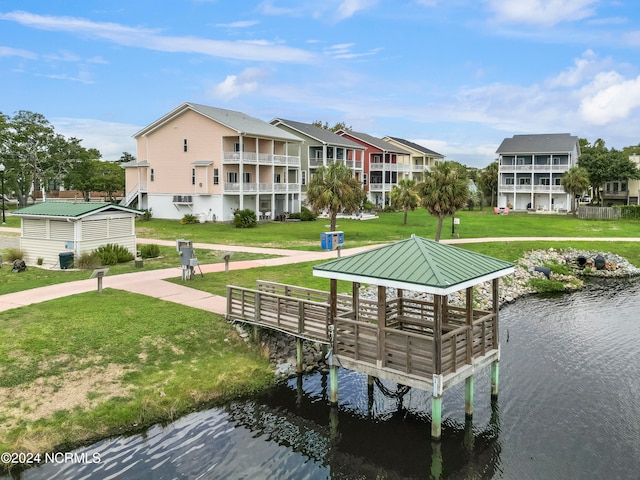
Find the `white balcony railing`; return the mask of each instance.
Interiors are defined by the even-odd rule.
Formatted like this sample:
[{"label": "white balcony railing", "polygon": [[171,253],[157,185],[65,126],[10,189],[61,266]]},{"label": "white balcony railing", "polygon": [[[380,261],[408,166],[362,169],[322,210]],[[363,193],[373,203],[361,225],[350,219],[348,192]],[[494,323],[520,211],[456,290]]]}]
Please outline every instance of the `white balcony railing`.
[{"label": "white balcony railing", "polygon": [[410,166],[406,164],[391,163],[371,162],[369,165],[369,170],[372,171],[410,171]]},{"label": "white balcony railing", "polygon": [[223,164],[237,164],[241,163],[245,164],[276,165],[300,166],[300,157],[287,155],[278,155],[262,153],[246,152],[223,152]]},{"label": "white balcony railing", "polygon": [[239,182],[225,182],[223,185],[223,193],[240,193],[241,191],[240,185],[242,185],[242,193],[253,193],[267,194],[274,193],[300,193],[301,189],[300,185],[296,183],[244,183],[240,184]]}]

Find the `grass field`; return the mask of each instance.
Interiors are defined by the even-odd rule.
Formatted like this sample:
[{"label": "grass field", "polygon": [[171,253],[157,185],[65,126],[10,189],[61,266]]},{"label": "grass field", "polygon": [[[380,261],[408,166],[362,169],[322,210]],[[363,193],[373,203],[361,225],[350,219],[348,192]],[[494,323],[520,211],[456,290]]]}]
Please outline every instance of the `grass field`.
[{"label": "grass field", "polygon": [[121,291],[107,289],[101,294],[93,292],[55,300],[0,313],[0,409],[0,452],[43,452],[141,428],[156,422],[174,419],[204,403],[220,401],[265,388],[272,380],[272,372],[267,360],[256,349],[239,338],[234,328],[221,317],[206,312]]},{"label": "grass field", "polygon": [[[461,211],[456,214],[460,221],[453,238],[476,238],[499,237],[612,237],[619,238],[640,237],[640,222],[632,220],[605,221],[601,220],[580,220],[570,215],[538,215],[523,213],[512,213],[508,215],[496,215],[487,208],[483,210]],[[229,224],[213,223],[182,225],[177,221],[156,219],[138,223],[137,232],[138,237],[171,240],[181,237],[196,242],[316,250],[320,250],[320,234],[328,230],[328,219],[319,219],[312,222],[262,222],[255,228],[240,230]],[[420,209],[409,213],[407,226],[403,224],[403,213],[381,213],[377,219],[363,221],[338,218],[338,230],[344,231],[346,248],[394,241],[406,238],[413,234],[434,239],[438,221],[424,210]],[[451,216],[445,220],[442,235],[442,240],[451,238]]]}]

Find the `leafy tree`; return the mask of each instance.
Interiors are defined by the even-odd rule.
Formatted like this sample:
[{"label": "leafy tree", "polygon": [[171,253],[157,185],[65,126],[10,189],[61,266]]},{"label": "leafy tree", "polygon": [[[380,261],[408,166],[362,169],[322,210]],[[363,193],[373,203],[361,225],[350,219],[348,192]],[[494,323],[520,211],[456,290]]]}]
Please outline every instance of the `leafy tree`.
[{"label": "leafy tree", "polygon": [[496,196],[498,188],[498,171],[499,167],[497,159],[480,172],[479,179],[479,186],[482,192],[485,197],[490,197],[490,206],[496,206]]},{"label": "leafy tree", "polygon": [[118,160],[118,162],[123,163],[136,160],[136,157],[132,154],[128,152],[123,152],[121,156]]},{"label": "leafy tree", "polygon": [[438,222],[435,240],[439,242],[441,235],[442,227],[445,216],[450,215],[454,215],[457,210],[464,207],[469,196],[468,181],[464,167],[454,162],[438,162],[431,171],[426,174],[425,181],[418,186],[421,198],[421,203],[429,212],[433,216],[438,217]]},{"label": "leafy tree", "polygon": [[100,162],[95,159],[86,158],[74,161],[70,167],[65,177],[65,187],[71,189],[79,190],[83,195],[84,201],[90,201],[90,193],[96,189],[96,180],[95,176]]},{"label": "leafy tree", "polygon": [[407,178],[399,180],[398,184],[394,186],[390,193],[390,197],[392,208],[401,209],[404,211],[404,224],[407,225],[408,210],[413,211],[419,205],[420,198],[416,190],[416,181],[412,179]]},{"label": "leafy tree", "polygon": [[315,212],[327,209],[330,216],[330,230],[335,232],[337,214],[341,212],[349,214],[356,213],[367,196],[359,182],[353,175],[352,170],[342,163],[335,162],[326,167],[322,166],[318,168],[309,182],[307,189],[307,200]]},{"label": "leafy tree", "polygon": [[575,217],[577,210],[575,205],[576,197],[582,195],[587,189],[589,185],[589,175],[587,169],[577,166],[572,167],[562,175],[561,184],[567,193],[571,194],[573,198],[572,210]]},{"label": "leafy tree", "polygon": [[312,121],[312,125],[321,128],[335,132],[339,130],[352,130],[352,126],[347,126],[345,122],[338,122],[333,125],[335,126],[329,126],[328,122],[325,121],[324,124],[320,121],[317,120],[313,122]]},{"label": "leafy tree", "polygon": [[7,159],[7,171],[11,171],[7,179],[15,191],[21,205],[25,206],[30,192],[39,190],[45,179],[44,172],[48,165],[49,155],[49,147],[55,136],[53,127],[43,115],[28,111],[20,110],[9,121],[8,137],[6,141],[9,152]]},{"label": "leafy tree", "polygon": [[125,187],[125,172],[118,162],[99,161],[96,165],[96,170],[94,174],[95,185],[94,189],[98,191],[103,191],[110,202],[115,202],[115,192],[123,191]]},{"label": "leafy tree", "polygon": [[592,146],[586,139],[580,139],[581,155],[577,165],[586,169],[589,175],[589,180],[594,192],[594,197],[599,200],[601,187],[608,181],[616,181],[639,178],[639,173],[634,163],[629,160],[628,155],[625,151],[619,151],[614,149],[608,150],[603,139],[596,140]]}]

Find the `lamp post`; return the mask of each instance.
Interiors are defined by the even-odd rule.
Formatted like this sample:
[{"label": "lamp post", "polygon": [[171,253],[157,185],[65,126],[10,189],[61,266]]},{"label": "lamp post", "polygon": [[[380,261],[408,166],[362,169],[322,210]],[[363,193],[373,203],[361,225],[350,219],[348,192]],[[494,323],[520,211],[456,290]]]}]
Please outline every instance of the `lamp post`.
[{"label": "lamp post", "polygon": [[5,215],[5,198],[4,179],[5,165],[2,163],[0,163],[0,172],[1,184],[2,206],[2,222],[3,226],[6,222]]}]

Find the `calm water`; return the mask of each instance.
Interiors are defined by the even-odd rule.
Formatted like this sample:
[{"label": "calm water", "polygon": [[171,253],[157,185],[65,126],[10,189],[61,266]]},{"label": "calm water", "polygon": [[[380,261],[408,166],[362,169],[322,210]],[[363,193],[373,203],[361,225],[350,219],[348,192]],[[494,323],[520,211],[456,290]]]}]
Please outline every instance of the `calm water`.
[{"label": "calm water", "polygon": [[[205,479],[425,479],[640,479],[640,281],[589,285],[583,292],[552,298],[526,298],[504,308],[501,313],[502,358],[500,368],[500,394],[497,402],[491,403],[489,368],[477,373],[473,422],[465,422],[463,384],[446,393],[443,402],[443,441],[434,445],[430,440],[430,395],[414,389],[401,399],[385,396],[377,385],[370,395],[365,376],[344,370],[339,373],[340,403],[337,409],[327,406],[328,378],[320,374],[294,379],[259,398],[189,415],[167,426],[153,426],[145,434],[106,440],[74,453],[91,458],[95,452],[100,456],[99,464],[48,464],[24,472],[17,478],[28,479],[68,478],[73,479],[163,479],[182,478]],[[395,393],[396,385],[387,383],[388,393]]]}]

